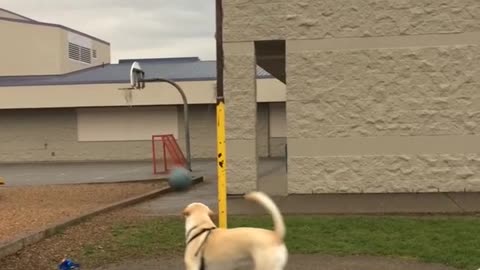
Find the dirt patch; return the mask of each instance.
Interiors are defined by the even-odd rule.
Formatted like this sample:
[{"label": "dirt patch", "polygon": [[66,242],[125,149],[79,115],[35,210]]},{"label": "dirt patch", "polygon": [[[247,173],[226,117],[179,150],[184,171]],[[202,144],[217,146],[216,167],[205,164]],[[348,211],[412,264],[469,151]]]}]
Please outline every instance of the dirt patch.
[{"label": "dirt patch", "polygon": [[[111,238],[111,231],[114,224],[121,222],[124,224],[134,223],[146,218],[143,213],[130,207],[103,214],[95,217],[80,224],[68,228],[64,231],[35,244],[27,247],[13,255],[0,259],[1,270],[31,269],[33,265],[37,269],[56,269],[62,259],[67,257],[82,263],[82,269],[88,269],[89,265],[99,263],[97,262],[85,263],[83,256],[87,246],[99,251],[103,248],[99,244],[99,239],[107,241]],[[112,261],[118,261],[118,258],[112,258]]]},{"label": "dirt patch", "polygon": [[63,185],[36,186],[20,187],[7,187],[0,189],[0,243],[13,239],[20,234],[28,233],[64,219],[74,217],[102,206],[145,193],[154,189],[166,186],[165,182],[161,181],[141,183],[107,184]]}]

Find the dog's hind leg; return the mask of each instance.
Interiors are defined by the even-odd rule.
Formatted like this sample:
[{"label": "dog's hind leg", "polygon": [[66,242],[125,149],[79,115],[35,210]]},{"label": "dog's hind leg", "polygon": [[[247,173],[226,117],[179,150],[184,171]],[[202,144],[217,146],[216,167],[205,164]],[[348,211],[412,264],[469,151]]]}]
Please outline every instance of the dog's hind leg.
[{"label": "dog's hind leg", "polygon": [[270,269],[275,270],[283,270],[286,266],[288,259],[288,251],[285,245],[281,245],[281,246],[276,248],[275,251],[273,251],[275,255],[275,263],[273,267]]},{"label": "dog's hind leg", "polygon": [[274,270],[275,261],[267,256],[266,254],[262,256],[258,256],[258,257],[254,259],[255,270]]},{"label": "dog's hind leg", "polygon": [[282,246],[280,246],[269,248],[261,250],[256,250],[253,255],[253,258],[255,266],[255,270],[282,270],[285,268],[288,258],[288,253],[286,248],[283,244]]}]

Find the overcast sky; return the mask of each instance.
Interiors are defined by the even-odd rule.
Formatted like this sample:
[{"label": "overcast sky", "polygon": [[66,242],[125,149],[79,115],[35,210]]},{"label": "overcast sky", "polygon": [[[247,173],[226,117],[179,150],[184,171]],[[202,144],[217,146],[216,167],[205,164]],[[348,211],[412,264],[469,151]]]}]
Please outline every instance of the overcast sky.
[{"label": "overcast sky", "polygon": [[107,41],[111,43],[112,59],[113,64],[122,58],[149,58],[198,56],[202,59],[207,60],[215,59],[215,19],[214,0],[117,0],[83,0],[79,1],[61,0],[0,0],[0,7],[40,21],[61,24]]}]

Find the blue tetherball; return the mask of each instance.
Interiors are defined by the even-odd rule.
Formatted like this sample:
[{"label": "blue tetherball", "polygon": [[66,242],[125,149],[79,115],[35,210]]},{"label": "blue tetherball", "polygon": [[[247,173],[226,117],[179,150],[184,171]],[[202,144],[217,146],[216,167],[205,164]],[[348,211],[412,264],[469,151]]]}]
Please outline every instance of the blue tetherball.
[{"label": "blue tetherball", "polygon": [[190,171],[182,167],[177,167],[172,169],[169,175],[168,180],[168,185],[175,190],[185,190],[189,188],[192,183],[192,178],[190,174]]}]

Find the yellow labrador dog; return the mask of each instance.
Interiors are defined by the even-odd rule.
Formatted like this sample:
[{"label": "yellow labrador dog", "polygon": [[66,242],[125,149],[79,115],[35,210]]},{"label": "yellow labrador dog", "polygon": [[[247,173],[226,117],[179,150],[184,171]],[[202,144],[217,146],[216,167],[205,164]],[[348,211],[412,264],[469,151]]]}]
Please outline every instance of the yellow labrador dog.
[{"label": "yellow labrador dog", "polygon": [[288,259],[288,252],[284,240],[286,230],[282,216],[279,210],[273,201],[264,193],[255,191],[245,195],[245,199],[257,202],[265,208],[271,215],[273,219],[274,227],[273,231],[264,229],[247,227],[227,229],[217,228],[211,218],[213,213],[209,207],[201,203],[191,203],[184,209],[183,214],[186,219],[185,225],[186,233],[186,248],[184,256],[185,264],[187,270],[201,270],[206,269],[211,270],[220,269],[225,270],[232,269],[236,269],[241,262],[247,260],[253,261],[256,270],[280,270],[284,269]]}]

